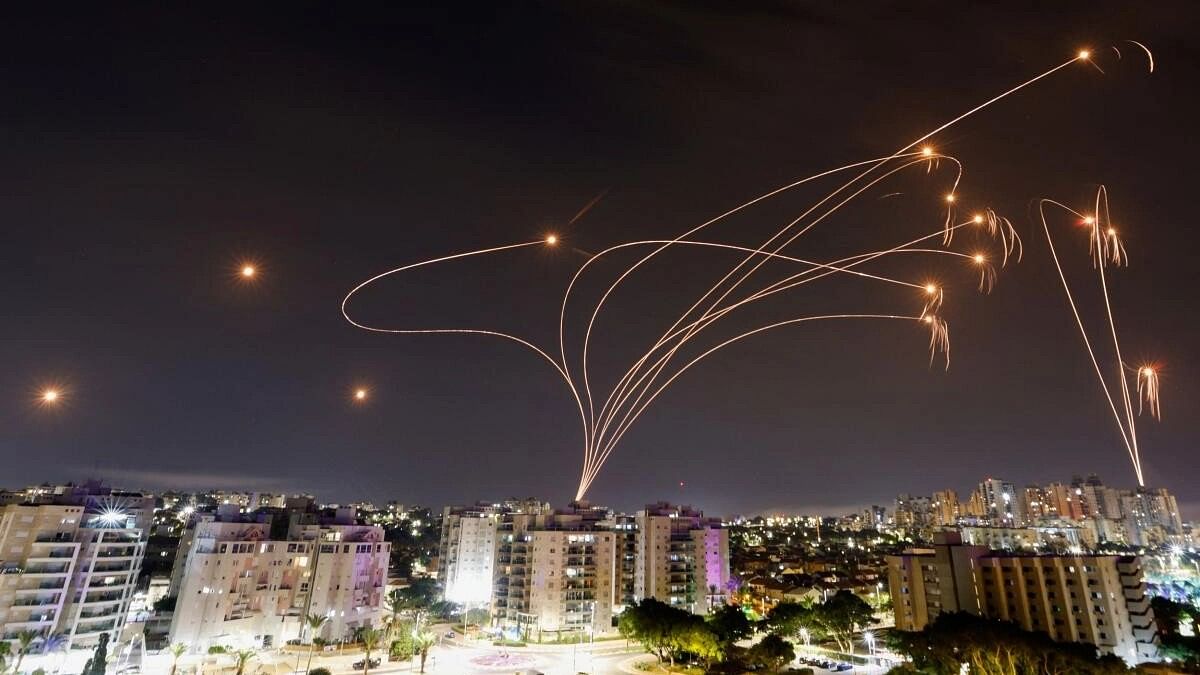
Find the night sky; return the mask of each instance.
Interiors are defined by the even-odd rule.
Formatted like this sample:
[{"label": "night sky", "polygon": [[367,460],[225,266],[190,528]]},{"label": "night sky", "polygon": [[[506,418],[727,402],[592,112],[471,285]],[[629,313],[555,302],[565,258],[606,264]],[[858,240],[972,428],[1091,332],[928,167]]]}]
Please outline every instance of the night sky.
[{"label": "night sky", "polygon": [[[555,348],[560,293],[586,254],[629,239],[672,237],[760,193],[830,167],[888,154],[942,122],[1090,47],[1106,74],[1079,63],[935,137],[934,145],[964,162],[963,208],[990,206],[1010,218],[1026,243],[1023,263],[1003,269],[994,292],[982,296],[962,264],[914,258],[874,269],[944,283],[954,351],[950,372],[928,364],[927,333],[914,324],[856,322],[787,328],[744,341],[690,370],[632,427],[590,492],[593,501],[627,508],[660,498],[688,502],[715,513],[848,508],[953,486],[964,496],[985,475],[1042,483],[1097,471],[1110,485],[1133,486],[1133,473],[1058,284],[1032,203],[1049,196],[1085,209],[1098,184],[1106,185],[1129,252],[1130,267],[1112,271],[1112,297],[1128,361],[1161,363],[1164,421],[1139,424],[1147,483],[1176,491],[1190,516],[1200,515],[1195,451],[1200,440],[1195,192],[1197,48],[1195,3],[869,3],[571,3],[414,7],[327,4],[80,7],[31,16],[14,7],[0,30],[0,260],[0,450],[3,486],[100,477],[124,487],[253,489],[432,504],[537,494],[561,505],[575,493],[582,450],[578,419],[565,387],[548,365],[511,343],[475,337],[386,336],[359,331],[342,320],[338,302],[353,285],[388,268],[448,254],[560,234],[564,242],[426,270],[380,283],[354,305],[357,317],[394,327],[467,326],[513,331]],[[674,252],[623,287],[599,318],[591,372],[605,383],[737,258],[726,252]],[[915,170],[870,192],[787,250],[818,259],[891,245],[940,227],[949,166],[930,175]],[[766,321],[823,311],[916,313],[921,299],[908,291],[843,278],[730,318],[727,336]],[[712,230],[710,240],[755,245],[837,184],[825,182],[746,212]],[[1058,217],[1055,238],[1086,309],[1099,310],[1084,235]],[[600,264],[580,298],[591,298],[634,257],[620,254]],[[36,405],[38,390],[61,386],[65,399],[51,410]],[[243,259],[259,265],[253,285],[236,278]],[[1123,39],[1140,40],[1155,53],[1153,74],[1140,50]],[[350,401],[357,385],[372,391],[367,405]],[[566,222],[599,194],[596,205],[568,228]],[[582,299],[570,316],[578,328],[588,306]]]}]

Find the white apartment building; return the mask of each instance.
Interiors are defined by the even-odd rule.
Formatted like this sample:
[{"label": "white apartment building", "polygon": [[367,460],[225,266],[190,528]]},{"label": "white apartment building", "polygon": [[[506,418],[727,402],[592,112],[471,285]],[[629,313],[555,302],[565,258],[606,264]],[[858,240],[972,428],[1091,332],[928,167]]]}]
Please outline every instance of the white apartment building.
[{"label": "white apartment building", "polygon": [[22,631],[64,635],[68,649],[92,649],[103,633],[115,644],[124,625],[145,553],[147,530],[153,513],[152,499],[133,493],[115,493],[96,484],[81,486],[61,486],[44,494],[33,495],[34,503],[13,501],[0,507],[0,639],[12,640]]},{"label": "white apartment building", "polygon": [[583,504],[575,504],[565,509],[551,512],[507,514],[499,526],[492,599],[492,617],[497,625],[524,636],[537,632],[602,634],[611,632],[614,607],[620,604],[618,553],[618,534],[603,527],[608,511]]},{"label": "white apartment building", "polygon": [[304,616],[317,613],[330,618],[319,636],[331,640],[350,637],[357,628],[375,626],[381,623],[390,552],[381,527],[354,525],[340,517],[340,522],[291,526],[285,538],[271,538],[272,522],[245,522],[235,509],[195,523],[186,556],[178,557],[172,578],[180,579],[170,633],[170,642],[181,642],[200,652],[214,645],[241,647],[271,647],[299,637]]},{"label": "white apartment building", "polygon": [[699,614],[706,614],[714,606],[723,602],[729,578],[729,553],[728,532],[718,519],[705,518],[702,512],[686,507],[676,507],[666,503],[657,503],[646,507],[635,516],[636,530],[634,596],[636,600],[652,597],[668,604]]},{"label": "white apartment building", "polygon": [[441,567],[447,599],[466,604],[481,596],[477,586],[486,578],[493,623],[511,634],[531,639],[533,632],[605,634],[614,631],[614,617],[629,604],[649,596],[702,615],[723,599],[729,576],[728,534],[718,520],[706,518],[699,511],[662,503],[651,505],[634,516],[615,516],[606,509],[577,502],[564,509],[551,511],[548,505],[528,499],[522,503],[486,504],[446,509],[442,528]]},{"label": "white apartment building", "polygon": [[487,603],[491,597],[498,522],[503,513],[502,508],[497,505],[477,505],[476,507],[462,508],[446,507],[443,512],[442,529],[439,550],[439,573],[446,600],[466,605]]}]

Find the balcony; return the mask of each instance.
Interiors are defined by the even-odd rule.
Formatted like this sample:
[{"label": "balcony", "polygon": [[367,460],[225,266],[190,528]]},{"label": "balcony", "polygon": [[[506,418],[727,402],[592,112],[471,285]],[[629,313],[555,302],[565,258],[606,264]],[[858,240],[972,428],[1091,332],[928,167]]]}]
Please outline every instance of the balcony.
[{"label": "balcony", "polygon": [[55,606],[60,603],[60,598],[57,596],[50,598],[42,598],[20,599],[14,601],[10,607],[32,608],[37,607],[44,607]]},{"label": "balcony", "polygon": [[75,551],[72,549],[68,551],[62,551],[52,550],[48,553],[40,556],[31,556],[26,559],[27,562],[51,562],[71,559],[75,557]]},{"label": "balcony", "polygon": [[45,582],[32,587],[15,589],[15,593],[18,595],[34,593],[32,594],[43,593],[49,591],[64,591],[66,584],[65,579],[59,583]]},{"label": "balcony", "polygon": [[89,622],[102,619],[110,618],[120,615],[119,611],[114,610],[106,612],[93,614],[80,614],[78,618],[79,622]]}]

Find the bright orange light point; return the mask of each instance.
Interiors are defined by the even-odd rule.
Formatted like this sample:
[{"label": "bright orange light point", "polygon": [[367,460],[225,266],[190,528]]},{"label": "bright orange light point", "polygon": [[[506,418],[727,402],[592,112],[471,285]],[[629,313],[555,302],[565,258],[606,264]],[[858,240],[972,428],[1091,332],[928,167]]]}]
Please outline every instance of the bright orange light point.
[{"label": "bright orange light point", "polygon": [[953,194],[950,194],[946,195],[945,200],[949,203],[953,203],[955,200],[955,195]]},{"label": "bright orange light point", "polygon": [[366,399],[367,395],[367,391],[364,389],[357,389],[354,394],[355,399],[361,401]]},{"label": "bright orange light point", "polygon": [[926,146],[921,149],[921,154],[926,157],[932,156],[933,152],[933,148]]},{"label": "bright orange light point", "polygon": [[1094,223],[1095,219],[1091,216],[1086,216],[1083,220],[1084,224],[1090,225]]},{"label": "bright orange light point", "polygon": [[552,234],[545,237],[545,243],[549,245],[555,245],[558,241],[558,237]]},{"label": "bright orange light point", "polygon": [[1090,56],[1090,52],[1087,50],[1080,50],[1078,53],[1078,58],[1082,60],[1087,60]]},{"label": "bright orange light point", "polygon": [[923,321],[928,324],[933,322],[933,318],[931,316],[927,316],[923,318]]},{"label": "bright orange light point", "polygon": [[982,215],[976,214],[973,218],[973,222],[977,224],[980,224],[984,222],[984,218]]},{"label": "bright orange light point", "polygon": [[43,401],[47,403],[53,403],[58,400],[59,394],[57,390],[51,389],[43,392],[42,397]]},{"label": "bright orange light point", "polygon": [[1155,372],[1153,368],[1147,366],[1142,368],[1142,374],[1146,376],[1152,376]]},{"label": "bright orange light point", "polygon": [[975,254],[973,257],[974,262],[978,264],[982,264],[985,260],[985,256],[981,254]]},{"label": "bright orange light point", "polygon": [[1106,233],[1110,236],[1115,236],[1116,232],[1115,228],[1109,228]]},{"label": "bright orange light point", "polygon": [[937,287],[933,284],[926,284],[925,289],[926,293],[931,295],[937,292]]},{"label": "bright orange light point", "polygon": [[250,278],[256,275],[256,268],[252,265],[244,265],[241,269],[241,276],[245,278]]}]

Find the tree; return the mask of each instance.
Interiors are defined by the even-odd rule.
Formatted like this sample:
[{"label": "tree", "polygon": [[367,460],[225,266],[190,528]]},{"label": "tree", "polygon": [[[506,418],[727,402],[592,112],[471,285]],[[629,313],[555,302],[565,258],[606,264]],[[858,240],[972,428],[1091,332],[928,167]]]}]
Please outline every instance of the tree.
[{"label": "tree", "polygon": [[692,655],[701,660],[706,671],[710,670],[713,663],[722,661],[726,653],[726,646],[715,631],[703,621],[694,621],[687,625],[679,628],[674,632],[676,647],[681,651]]},{"label": "tree", "polygon": [[765,624],[771,632],[784,636],[796,637],[800,635],[802,629],[807,631],[811,634],[824,635],[824,629],[816,623],[814,608],[807,605],[793,602],[782,602],[774,607],[765,620]]},{"label": "tree", "polygon": [[[1191,605],[1177,602],[1161,597],[1153,597],[1150,602],[1161,638],[1160,655],[1178,662],[1190,672],[1200,672],[1200,611]],[[1180,628],[1185,622],[1192,625],[1191,635],[1181,635]]]},{"label": "tree", "polygon": [[637,604],[629,607],[621,614],[618,625],[618,629],[624,637],[640,642],[650,654],[654,654],[661,664],[665,659],[673,667],[677,658],[689,651],[688,646],[695,636],[693,632],[701,628],[708,629],[703,619],[684,610],[670,606],[652,598],[645,598]]},{"label": "tree", "polygon": [[362,644],[365,653],[364,666],[364,675],[369,675],[371,663],[371,658],[372,652],[376,650],[383,641],[383,634],[380,630],[368,627],[364,627],[357,630],[357,639]]},{"label": "tree", "polygon": [[187,645],[184,643],[175,643],[169,646],[169,652],[172,658],[171,664],[170,675],[175,675],[177,671],[178,661],[187,652]]},{"label": "tree", "polygon": [[0,673],[6,672],[7,666],[7,660],[11,655],[11,643],[6,640],[0,640]]},{"label": "tree", "polygon": [[424,577],[419,577],[411,580],[410,584],[393,592],[393,596],[399,599],[401,610],[415,613],[422,610],[426,610],[439,600],[440,590],[435,579]]},{"label": "tree", "polygon": [[244,675],[246,667],[250,661],[257,657],[257,651],[253,649],[242,649],[234,652],[234,654],[236,669],[236,675]]},{"label": "tree", "polygon": [[21,664],[25,655],[29,654],[32,650],[34,644],[39,641],[42,637],[41,633],[30,630],[22,630],[16,635],[17,643],[17,659],[14,668],[14,672],[19,673]]},{"label": "tree", "polygon": [[311,664],[317,644],[317,634],[328,621],[328,617],[324,615],[313,613],[306,616],[303,621],[302,625],[308,629],[310,636],[310,646],[306,670],[311,669]]},{"label": "tree", "polygon": [[752,664],[763,667],[770,671],[778,672],[795,658],[794,646],[788,641],[774,633],[769,633],[760,641],[751,647],[747,655],[748,659]]},{"label": "tree", "polygon": [[753,627],[741,608],[735,605],[724,605],[707,616],[707,624],[722,645],[728,646],[740,640],[746,639],[753,634]]},{"label": "tree", "polygon": [[413,636],[413,649],[420,657],[420,673],[424,673],[429,649],[435,644],[436,640],[435,636],[431,633],[427,631],[422,631]]},{"label": "tree", "polygon": [[332,675],[331,671],[323,667],[319,667],[308,671],[308,675]]},{"label": "tree", "polygon": [[857,630],[870,624],[875,619],[870,605],[856,595],[846,590],[841,590],[819,605],[813,607],[812,621],[835,641],[840,651],[847,653],[853,653],[853,635]]},{"label": "tree", "polygon": [[83,671],[81,675],[105,675],[106,667],[108,656],[107,652],[109,639],[109,633],[100,633],[97,644],[92,657],[86,662]]}]

